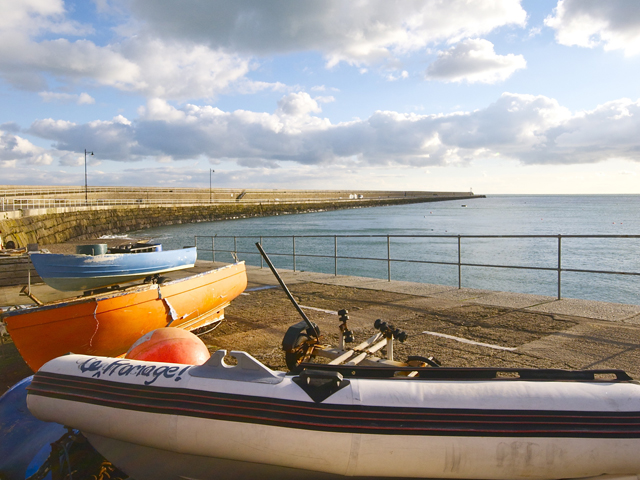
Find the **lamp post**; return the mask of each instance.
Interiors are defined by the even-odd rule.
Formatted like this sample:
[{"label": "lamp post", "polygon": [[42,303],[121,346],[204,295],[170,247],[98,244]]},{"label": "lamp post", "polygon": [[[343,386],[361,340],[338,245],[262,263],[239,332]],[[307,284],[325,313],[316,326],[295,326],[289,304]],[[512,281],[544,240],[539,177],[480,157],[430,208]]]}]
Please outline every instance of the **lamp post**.
[{"label": "lamp post", "polygon": [[85,204],[89,203],[88,202],[88,197],[87,178],[87,155],[88,153],[92,156],[95,154],[91,151],[89,153],[85,148],[84,153],[84,158],[85,178]]},{"label": "lamp post", "polygon": [[216,172],[214,171],[216,170],[210,169],[210,203],[212,203],[212,173]]}]

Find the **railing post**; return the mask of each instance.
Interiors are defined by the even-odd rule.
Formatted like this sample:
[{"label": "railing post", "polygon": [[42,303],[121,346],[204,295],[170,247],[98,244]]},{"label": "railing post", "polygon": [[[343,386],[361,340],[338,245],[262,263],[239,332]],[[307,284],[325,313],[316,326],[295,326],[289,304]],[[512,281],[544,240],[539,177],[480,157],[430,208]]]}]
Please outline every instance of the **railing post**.
[{"label": "railing post", "polygon": [[391,281],[391,276],[390,249],[390,237],[388,233],[387,236],[387,254],[388,274],[388,281]]},{"label": "railing post", "polygon": [[212,261],[215,262],[215,236],[213,236],[211,237],[212,243]]},{"label": "railing post", "polygon": [[[260,268],[263,268],[263,258],[261,254],[260,257]],[[260,244],[263,245],[263,238],[264,237],[260,236]]]},{"label": "railing post", "polygon": [[562,269],[561,267],[562,265],[561,260],[562,260],[561,253],[561,241],[562,237],[560,233],[558,236],[558,257],[557,266],[558,264],[557,271],[558,278],[557,293],[557,299],[560,300],[561,298],[561,273]]},{"label": "railing post", "polygon": [[457,239],[458,245],[458,288],[461,289],[461,237],[459,234]]},{"label": "railing post", "polygon": [[234,261],[237,261],[237,238],[238,237],[234,236]]},{"label": "railing post", "polygon": [[334,235],[334,276],[337,276],[337,235]]},{"label": "railing post", "polygon": [[292,238],[293,257],[293,270],[295,273],[296,269],[296,258],[295,239],[295,235],[293,235]]}]

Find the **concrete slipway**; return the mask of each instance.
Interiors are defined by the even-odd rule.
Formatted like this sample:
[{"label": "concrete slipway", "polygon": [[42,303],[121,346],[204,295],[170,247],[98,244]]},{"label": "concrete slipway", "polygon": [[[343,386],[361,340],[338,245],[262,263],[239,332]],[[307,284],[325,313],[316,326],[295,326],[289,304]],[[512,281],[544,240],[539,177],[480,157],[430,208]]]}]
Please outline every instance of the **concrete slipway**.
[{"label": "concrete slipway", "polygon": [[[304,312],[322,327],[323,333],[332,334],[328,340],[337,341],[337,316],[330,314],[343,307],[349,309],[356,340],[365,338],[373,332],[372,323],[377,317],[392,323],[411,334],[406,343],[396,350],[399,359],[408,354],[434,355],[446,366],[472,366],[584,368],[622,368],[635,378],[640,378],[640,305],[630,305],[512,293],[356,277],[304,272],[281,271],[282,277],[302,305],[311,307]],[[279,298],[280,312],[292,310],[291,321],[297,321],[296,313],[280,289],[262,290],[258,288],[278,285],[268,268],[248,267],[250,283],[246,296],[241,296],[228,311],[228,324],[243,318],[243,307],[250,312],[251,296],[259,303],[259,296],[271,292]],[[215,343],[230,349],[231,345],[223,336],[225,325],[221,325]],[[278,315],[272,315],[270,330],[280,323]],[[277,329],[278,343],[289,323]],[[265,354],[265,360],[276,361]]]},{"label": "concrete slipway", "polygon": [[[640,380],[640,305],[629,305],[523,294],[347,276],[281,270],[281,275],[311,320],[319,325],[327,343],[337,343],[337,309],[349,309],[351,327],[358,341],[371,336],[375,319],[380,318],[410,333],[405,344],[395,344],[396,359],[403,360],[408,355],[434,355],[445,366],[482,366],[586,369],[591,368],[620,368]],[[249,287],[226,310],[226,321],[201,337],[212,351],[221,348],[247,351],[273,368],[285,368],[280,344],[286,328],[300,319],[269,269],[248,266]],[[29,372],[19,365],[19,357],[5,344],[3,349],[0,391]],[[0,306],[30,303],[17,286],[0,288]],[[32,293],[42,301],[51,301],[61,294],[41,284],[32,286]],[[211,262],[198,261],[196,268],[201,271],[212,267]],[[13,367],[5,365],[10,357]],[[189,272],[175,272],[183,276]]]}]

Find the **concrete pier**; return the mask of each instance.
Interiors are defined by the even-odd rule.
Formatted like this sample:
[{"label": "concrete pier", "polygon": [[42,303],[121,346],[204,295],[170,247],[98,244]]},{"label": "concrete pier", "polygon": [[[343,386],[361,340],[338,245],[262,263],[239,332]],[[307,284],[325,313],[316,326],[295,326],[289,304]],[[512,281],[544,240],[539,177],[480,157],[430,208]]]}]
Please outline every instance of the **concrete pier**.
[{"label": "concrete pier", "polygon": [[84,239],[167,225],[331,210],[440,201],[483,198],[470,192],[446,192],[337,190],[331,191],[298,190],[162,189],[123,187],[94,187],[85,195],[84,190],[58,187],[0,187],[3,209],[0,213],[0,232],[5,242],[13,241],[18,248],[33,243],[44,245]]}]

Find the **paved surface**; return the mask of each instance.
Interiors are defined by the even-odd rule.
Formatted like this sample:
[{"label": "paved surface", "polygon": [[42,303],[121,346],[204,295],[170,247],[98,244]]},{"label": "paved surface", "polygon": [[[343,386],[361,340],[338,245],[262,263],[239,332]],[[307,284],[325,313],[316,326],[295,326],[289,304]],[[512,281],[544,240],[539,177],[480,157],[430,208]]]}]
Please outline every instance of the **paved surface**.
[{"label": "paved surface", "polygon": [[[297,272],[282,270],[280,273],[287,285],[308,282],[406,294],[414,296],[455,302],[461,305],[470,304],[522,309],[529,311],[561,315],[569,315],[587,319],[619,322],[640,323],[640,305],[632,305],[573,299],[565,299],[557,300],[556,297],[464,288],[460,289],[448,286],[376,279],[308,272]],[[249,280],[256,285],[277,285],[277,281],[269,269],[248,266]]]},{"label": "paved surface", "polygon": [[[403,360],[408,355],[434,355],[445,366],[476,366],[562,368],[619,368],[640,379],[640,306],[568,299],[558,300],[553,297],[511,293],[355,277],[282,270],[281,275],[310,319],[320,326],[326,343],[337,344],[337,309],[349,309],[350,325],[359,343],[373,334],[373,322],[379,317],[410,333],[408,341],[395,347],[397,359]],[[212,351],[221,348],[247,351],[273,368],[285,368],[281,342],[288,327],[301,320],[269,269],[248,266],[249,286],[226,310],[226,321],[201,337]],[[10,385],[29,373],[14,349],[4,343],[0,360],[0,388]],[[17,287],[0,288],[0,306],[34,303]],[[66,295],[41,284],[32,286],[32,295],[44,302],[54,301]],[[198,269],[211,268],[211,262],[198,262]],[[188,272],[175,272],[187,276]]]},{"label": "paved surface", "polygon": [[[356,333],[356,341],[363,340],[373,333],[372,323],[377,317],[391,322],[408,332],[410,337],[406,344],[397,346],[396,351],[400,360],[402,355],[435,355],[445,366],[482,366],[560,368],[622,368],[636,378],[640,378],[640,306],[567,299],[558,300],[554,297],[420,284],[406,282],[281,270],[282,277],[311,320],[319,324],[328,343],[337,344],[337,323],[336,311],[341,308],[349,309],[351,329]],[[219,348],[246,350],[274,368],[283,368],[282,353],[279,347],[286,328],[300,319],[280,288],[268,288],[279,285],[268,268],[248,267],[249,285],[247,291],[227,308],[227,321],[217,331],[203,337],[212,350]]]}]

